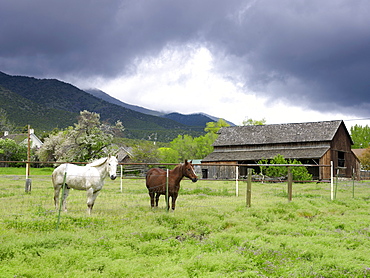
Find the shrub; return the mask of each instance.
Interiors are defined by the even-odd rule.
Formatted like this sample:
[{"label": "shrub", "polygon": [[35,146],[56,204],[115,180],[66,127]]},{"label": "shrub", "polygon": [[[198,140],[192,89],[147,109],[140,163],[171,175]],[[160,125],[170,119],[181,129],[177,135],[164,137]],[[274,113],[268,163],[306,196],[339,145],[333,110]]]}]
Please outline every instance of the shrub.
[{"label": "shrub", "polygon": [[[260,170],[262,175],[265,175],[271,177],[287,177],[288,171],[287,167],[279,166],[260,166]],[[294,166],[296,167],[291,167],[291,172],[293,176],[293,180],[310,180],[312,179],[312,175],[308,173],[308,171],[305,166],[300,167]],[[297,159],[291,160],[286,160],[283,156],[279,154],[272,159],[271,160],[263,159],[259,161],[258,160],[258,164],[302,164],[301,162],[296,160]]]}]

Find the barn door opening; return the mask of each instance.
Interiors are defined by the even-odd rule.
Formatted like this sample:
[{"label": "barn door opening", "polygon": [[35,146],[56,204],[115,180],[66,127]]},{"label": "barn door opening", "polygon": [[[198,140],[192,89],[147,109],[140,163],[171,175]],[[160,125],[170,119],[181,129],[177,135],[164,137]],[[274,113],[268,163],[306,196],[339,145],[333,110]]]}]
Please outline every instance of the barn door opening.
[{"label": "barn door opening", "polygon": [[338,151],[338,167],[345,167],[345,153],[340,151]]},{"label": "barn door opening", "polygon": [[208,177],[208,169],[202,169],[202,179],[207,179]]}]

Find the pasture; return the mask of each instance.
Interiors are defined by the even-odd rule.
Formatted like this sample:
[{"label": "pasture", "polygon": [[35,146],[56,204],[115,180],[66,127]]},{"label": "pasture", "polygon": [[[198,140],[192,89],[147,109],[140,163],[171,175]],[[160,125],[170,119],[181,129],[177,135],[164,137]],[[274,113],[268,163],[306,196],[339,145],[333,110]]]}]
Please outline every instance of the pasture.
[{"label": "pasture", "polygon": [[182,181],[175,211],[167,212],[165,200],[162,195],[158,207],[152,210],[144,179],[124,179],[121,194],[119,177],[114,182],[107,178],[90,217],[86,211],[86,191],[71,190],[68,200],[68,212],[62,212],[58,229],[56,229],[58,216],[53,204],[53,191],[50,172],[31,169],[32,193],[24,193],[25,177],[2,168],[0,174],[0,277],[305,277],[370,277],[370,182],[357,182],[353,199],[351,182],[340,182],[336,200],[330,201],[330,184],[325,183],[293,184],[293,202],[287,202],[286,183],[252,183],[252,206],[247,209],[245,195],[246,183],[239,181],[239,196],[235,197],[235,181],[209,181],[199,180],[196,184],[187,179]]}]

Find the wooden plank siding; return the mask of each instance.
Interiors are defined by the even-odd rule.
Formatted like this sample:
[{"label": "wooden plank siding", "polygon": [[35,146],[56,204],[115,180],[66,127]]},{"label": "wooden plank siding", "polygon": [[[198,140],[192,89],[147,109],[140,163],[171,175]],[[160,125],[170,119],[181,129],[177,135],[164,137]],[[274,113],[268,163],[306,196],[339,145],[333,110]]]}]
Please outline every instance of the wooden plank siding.
[{"label": "wooden plank siding", "polygon": [[219,165],[211,166],[203,166],[202,169],[202,176],[203,178],[212,179],[234,179],[236,176],[236,167],[230,166],[227,165],[233,165],[237,164],[237,161],[225,161],[223,162],[212,162],[215,164],[221,164],[218,166]]},{"label": "wooden plank siding", "polygon": [[[321,167],[319,171],[319,179],[323,180],[332,178],[331,177],[331,168],[327,167]],[[332,152],[333,151],[329,150],[320,158],[320,163],[318,164],[325,165],[329,165],[331,164],[332,156]]]}]

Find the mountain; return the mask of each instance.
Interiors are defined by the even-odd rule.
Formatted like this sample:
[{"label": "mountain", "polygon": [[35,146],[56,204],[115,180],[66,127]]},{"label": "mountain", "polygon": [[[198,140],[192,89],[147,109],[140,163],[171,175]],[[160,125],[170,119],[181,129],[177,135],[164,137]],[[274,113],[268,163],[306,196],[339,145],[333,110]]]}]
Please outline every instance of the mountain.
[{"label": "mountain", "polygon": [[76,123],[80,111],[84,110],[99,113],[102,120],[112,124],[119,120],[124,124],[126,138],[147,139],[156,133],[158,141],[169,141],[181,134],[188,134],[194,136],[202,135],[207,122],[215,121],[219,119],[202,113],[186,115],[174,112],[168,114],[125,103],[112,97],[101,90],[91,89],[84,91],[70,84],[54,79],[40,79],[24,76],[13,76],[0,72],[0,108],[6,111],[9,120],[21,129],[29,124],[38,131],[50,131],[55,128],[65,128]]},{"label": "mountain", "polygon": [[11,76],[4,73],[0,72],[0,83],[1,101],[0,108],[6,111],[9,120],[19,127],[23,127],[29,124],[37,131],[50,131],[55,127],[64,128],[71,125],[76,122],[80,111],[84,110],[99,113],[102,121],[108,122],[112,124],[119,120],[122,122],[125,128],[125,136],[129,138],[147,139],[152,133],[157,133],[157,139],[164,142],[169,141],[181,134],[188,134],[194,136],[199,136],[205,132],[201,129],[182,124],[170,119],[159,117],[138,112],[106,101],[96,97],[70,84],[54,79],[37,79],[32,77],[18,76]]},{"label": "mountain", "polygon": [[165,118],[173,120],[177,122],[185,124],[191,126],[205,127],[207,122],[211,122],[213,121],[211,118],[199,113],[198,114],[194,114],[186,115],[174,112],[175,113],[170,113],[163,116]]},{"label": "mountain", "polygon": [[[205,113],[200,113],[200,114],[205,116],[209,118],[210,118],[211,121],[217,122],[220,118],[215,117],[207,114]],[[224,119],[222,119],[226,121],[225,122],[231,126],[237,126],[232,122],[228,121]]]},{"label": "mountain", "polygon": [[88,89],[84,91],[96,97],[104,100],[110,103],[118,105],[141,113],[156,116],[162,116],[165,114],[160,112],[144,108],[139,106],[133,105],[128,104],[119,100],[100,90],[96,89]]},{"label": "mountain", "polygon": [[[167,114],[165,113],[148,109],[138,106],[128,104],[119,100],[100,90],[96,89],[88,89],[84,90],[94,96],[104,100],[111,103],[142,113],[150,115],[158,116],[173,120],[179,123],[190,126],[204,128],[207,122],[218,121],[219,118],[202,113],[197,113],[186,115],[175,112]],[[231,122],[225,121],[232,126],[236,126]]]}]

